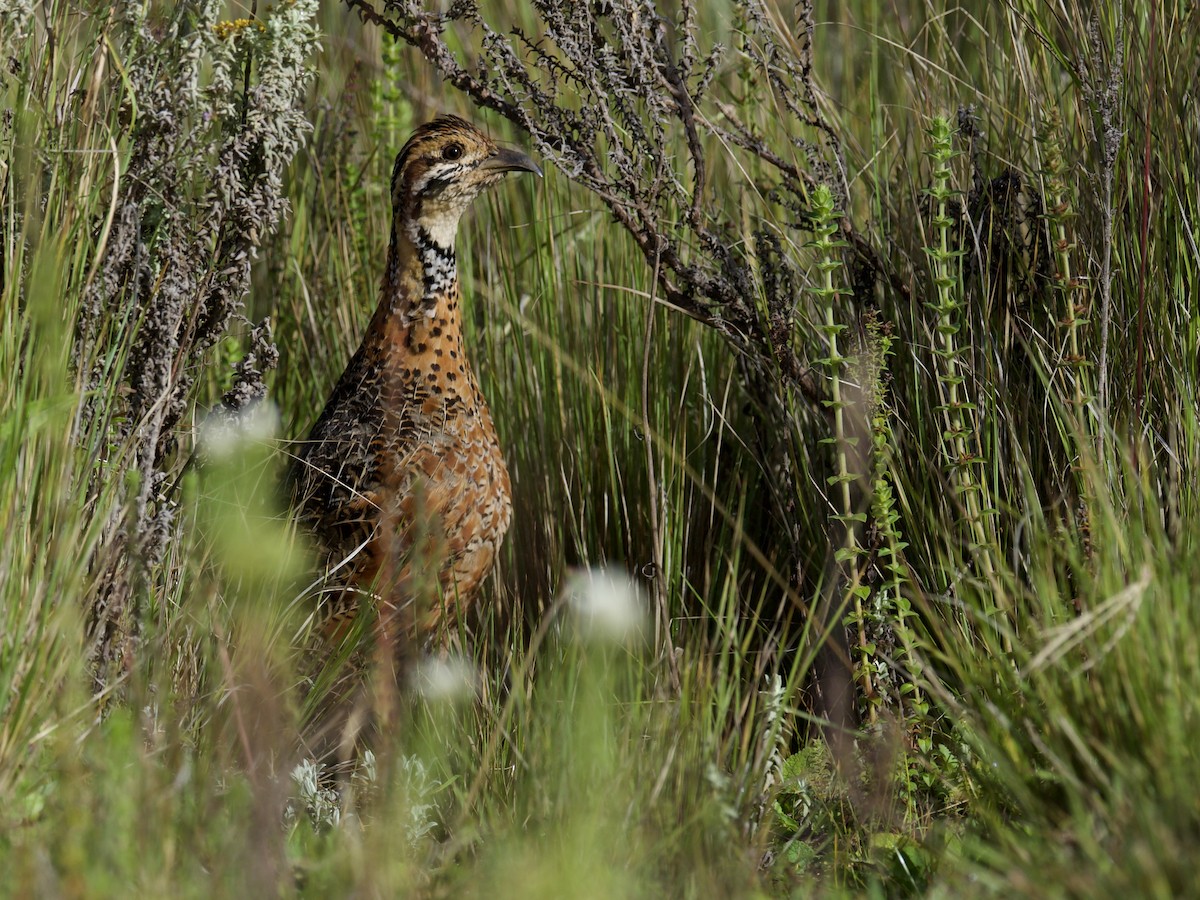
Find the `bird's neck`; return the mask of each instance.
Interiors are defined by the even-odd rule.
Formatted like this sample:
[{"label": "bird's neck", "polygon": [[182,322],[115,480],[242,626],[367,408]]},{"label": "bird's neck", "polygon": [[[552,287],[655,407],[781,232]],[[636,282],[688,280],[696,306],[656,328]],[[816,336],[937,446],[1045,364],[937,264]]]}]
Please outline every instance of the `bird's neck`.
[{"label": "bird's neck", "polygon": [[457,265],[453,231],[432,232],[419,222],[410,220],[393,228],[381,290],[381,309],[407,327],[436,317],[438,309],[450,295],[457,295],[458,287]]},{"label": "bird's neck", "polygon": [[377,335],[388,344],[392,352],[411,355],[427,345],[451,343],[461,352],[461,325],[460,294],[454,245],[454,229],[430,228],[414,219],[394,225],[381,287],[380,301],[368,333]]}]

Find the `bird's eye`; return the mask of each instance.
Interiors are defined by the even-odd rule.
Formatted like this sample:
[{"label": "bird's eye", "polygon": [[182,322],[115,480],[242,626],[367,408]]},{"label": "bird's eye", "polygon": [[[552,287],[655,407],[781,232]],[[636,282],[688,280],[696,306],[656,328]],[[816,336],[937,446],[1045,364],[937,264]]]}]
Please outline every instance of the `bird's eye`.
[{"label": "bird's eye", "polygon": [[442,155],[443,159],[451,161],[460,159],[463,155],[464,150],[461,144],[456,142],[448,145],[444,148]]}]

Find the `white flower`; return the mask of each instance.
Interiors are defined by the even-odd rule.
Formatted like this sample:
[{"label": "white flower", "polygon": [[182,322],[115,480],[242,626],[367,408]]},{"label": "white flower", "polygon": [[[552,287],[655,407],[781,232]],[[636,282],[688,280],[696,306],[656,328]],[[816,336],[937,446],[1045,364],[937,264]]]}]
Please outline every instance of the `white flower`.
[{"label": "white flower", "polygon": [[570,579],[566,589],[567,600],[582,634],[586,637],[622,643],[639,639],[642,635],[646,616],[645,603],[634,583],[624,575],[615,575],[604,569],[587,569],[579,572]]},{"label": "white flower", "polygon": [[248,447],[264,445],[274,440],[278,430],[279,413],[273,404],[265,401],[253,404],[238,412],[234,412],[221,408],[215,410],[204,420],[201,430],[201,446],[204,459],[212,461],[226,461],[233,460]]},{"label": "white flower", "polygon": [[415,678],[417,689],[427,700],[444,702],[471,699],[476,695],[479,676],[473,664],[462,656],[453,655],[445,657],[426,657],[417,664],[415,670]]}]

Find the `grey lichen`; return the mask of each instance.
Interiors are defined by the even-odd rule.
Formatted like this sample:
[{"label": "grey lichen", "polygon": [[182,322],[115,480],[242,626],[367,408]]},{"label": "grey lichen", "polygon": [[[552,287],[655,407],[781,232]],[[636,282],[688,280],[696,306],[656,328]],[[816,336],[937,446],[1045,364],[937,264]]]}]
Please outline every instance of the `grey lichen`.
[{"label": "grey lichen", "polygon": [[[92,652],[99,679],[137,625],[126,609],[132,591],[147,580],[174,523],[172,489],[186,458],[181,431],[214,346],[225,337],[242,308],[257,250],[288,210],[281,176],[310,129],[302,108],[311,73],[308,64],[316,39],[316,0],[282,3],[246,28],[219,21],[220,2],[182,3],[166,21],[148,22],[142,3],[125,2],[117,11],[112,37],[128,61],[128,91],[121,109],[128,121],[130,156],[119,180],[114,212],[95,277],[90,282],[77,328],[75,358],[89,388],[119,380],[125,384],[119,409],[87,405],[77,427],[81,444],[118,449],[96,478],[124,477],[132,487],[129,516],[112,527],[103,555],[109,560],[91,616]],[[238,367],[225,404],[238,410],[266,395],[262,375],[275,364],[269,329],[262,325],[252,333],[250,354]]]}]

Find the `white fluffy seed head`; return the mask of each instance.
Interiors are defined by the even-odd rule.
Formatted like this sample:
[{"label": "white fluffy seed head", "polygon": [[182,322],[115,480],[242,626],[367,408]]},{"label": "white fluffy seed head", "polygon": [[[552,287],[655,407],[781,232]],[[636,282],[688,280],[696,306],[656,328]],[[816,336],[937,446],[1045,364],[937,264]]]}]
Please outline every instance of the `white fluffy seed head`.
[{"label": "white fluffy seed head", "polygon": [[417,663],[414,672],[416,688],[427,700],[438,702],[453,702],[472,699],[478,694],[479,673],[470,661],[459,655],[450,655],[443,657],[427,656]]},{"label": "white fluffy seed head", "polygon": [[637,587],[626,575],[599,568],[588,568],[575,573],[569,581],[566,590],[568,603],[580,632],[585,638],[618,643],[633,643],[642,639],[647,618],[645,601]]},{"label": "white fluffy seed head", "polygon": [[216,462],[227,461],[238,457],[251,447],[261,447],[273,441],[278,432],[280,418],[277,408],[270,402],[260,401],[235,412],[220,407],[212,411],[202,423],[200,431],[200,447],[204,460]]}]

